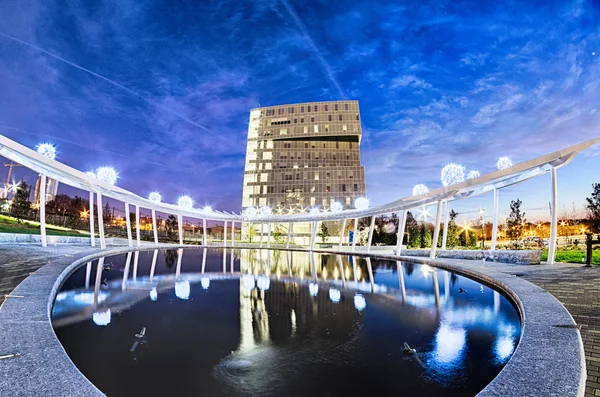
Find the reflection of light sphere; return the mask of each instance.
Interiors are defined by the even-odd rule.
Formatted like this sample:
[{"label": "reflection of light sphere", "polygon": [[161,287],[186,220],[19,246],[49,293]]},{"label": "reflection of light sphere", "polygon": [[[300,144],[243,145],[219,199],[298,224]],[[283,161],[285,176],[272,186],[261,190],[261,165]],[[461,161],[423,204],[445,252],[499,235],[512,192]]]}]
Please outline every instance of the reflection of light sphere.
[{"label": "reflection of light sphere", "polygon": [[443,168],[441,172],[441,179],[442,183],[445,187],[463,182],[465,178],[465,167],[461,165],[453,163],[450,163]]},{"label": "reflection of light sphere", "polygon": [[320,213],[319,208],[317,207],[312,207],[309,212],[312,215],[316,215]]},{"label": "reflection of light sphere", "polygon": [[204,278],[201,278],[201,285],[204,290],[208,290],[208,289],[210,285],[210,278],[206,277],[202,277]]},{"label": "reflection of light sphere", "polygon": [[257,284],[258,288],[264,291],[267,291],[270,287],[270,281],[269,277],[262,275],[258,277]]},{"label": "reflection of light sphere", "polygon": [[92,171],[88,171],[87,173],[86,171],[86,176],[87,176],[91,179],[96,179],[96,174]]},{"label": "reflection of light sphere", "polygon": [[180,281],[175,282],[175,294],[177,298],[184,300],[188,300],[190,295],[190,285],[189,280],[184,280]]},{"label": "reflection of light sphere", "polygon": [[354,297],[354,305],[357,310],[360,311],[364,310],[366,307],[366,301],[363,295],[359,294],[356,294]]},{"label": "reflection of light sphere", "polygon": [[272,213],[272,209],[268,206],[263,206],[259,209],[261,217],[262,216],[270,216]]},{"label": "reflection of light sphere", "polygon": [[341,212],[343,209],[343,205],[339,202],[335,201],[337,202],[333,202],[330,207],[331,212],[338,213],[336,212]]},{"label": "reflection of light sphere", "polygon": [[359,210],[365,210],[369,208],[369,204],[370,204],[368,199],[364,197],[358,197],[354,202],[354,207]]},{"label": "reflection of light sphere", "polygon": [[499,170],[503,170],[509,168],[513,166],[513,164],[510,158],[505,156],[501,157],[500,157],[497,162],[497,169]]},{"label": "reflection of light sphere", "polygon": [[329,296],[330,300],[334,303],[339,303],[339,302],[341,298],[341,292],[338,290],[334,288],[330,288],[329,291]]},{"label": "reflection of light sphere", "polygon": [[318,284],[316,283],[309,283],[309,292],[311,296],[316,297],[318,294],[318,289],[319,291]]},{"label": "reflection of light sphere", "polygon": [[253,290],[255,287],[255,278],[251,275],[245,275],[243,276],[242,277],[242,282],[245,289],[249,291]]},{"label": "reflection of light sphere", "polygon": [[157,203],[159,203],[162,201],[162,197],[160,193],[155,191],[156,192],[151,192],[148,197],[150,201]]},{"label": "reflection of light sphere", "polygon": [[212,212],[212,207],[210,206],[206,206],[203,208],[203,212],[210,213]]},{"label": "reflection of light sphere", "polygon": [[413,196],[418,196],[426,194],[430,191],[429,190],[424,184],[418,184],[413,187],[413,191],[412,192]]},{"label": "reflection of light sphere", "polygon": [[475,170],[471,170],[467,175],[466,179],[475,179],[480,177],[480,172]]},{"label": "reflection of light sphere", "polygon": [[103,312],[97,312],[93,313],[93,318],[92,318],[94,323],[99,326],[104,326],[108,325],[111,321],[111,312],[109,308],[108,310],[107,310]]},{"label": "reflection of light sphere", "polygon": [[152,301],[156,301],[158,296],[157,291],[155,286],[150,292],[150,298]]},{"label": "reflection of light sphere", "polygon": [[178,206],[184,209],[191,209],[193,206],[193,200],[190,196],[186,195],[182,195],[184,196],[180,196],[177,202]]},{"label": "reflection of light sphere", "polygon": [[118,177],[118,174],[114,168],[106,166],[102,166],[104,167],[99,167],[96,171],[96,178],[101,181],[110,185],[114,185],[115,184]]},{"label": "reflection of light sphere", "polygon": [[384,225],[385,232],[388,234],[394,233],[396,231],[396,227],[393,222],[389,222]]},{"label": "reflection of light sphere", "polygon": [[245,209],[244,212],[245,217],[252,218],[257,216],[257,211],[255,207],[249,207]]},{"label": "reflection of light sphere", "polygon": [[36,151],[43,156],[52,160],[54,160],[56,156],[56,150],[55,146],[49,143],[43,143],[36,146]]},{"label": "reflection of light sphere", "polygon": [[499,336],[496,341],[494,351],[495,349],[495,353],[497,360],[503,363],[507,360],[513,352],[514,348],[514,344],[512,338],[508,336]]}]

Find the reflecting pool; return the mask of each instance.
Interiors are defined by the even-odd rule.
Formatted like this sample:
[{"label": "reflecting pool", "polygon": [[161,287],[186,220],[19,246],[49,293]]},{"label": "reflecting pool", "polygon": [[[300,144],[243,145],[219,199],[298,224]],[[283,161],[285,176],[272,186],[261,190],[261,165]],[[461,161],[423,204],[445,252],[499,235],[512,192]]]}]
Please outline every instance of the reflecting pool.
[{"label": "reflecting pool", "polygon": [[[424,265],[351,256],[286,251],[187,248],[183,250],[154,250],[111,256],[83,265],[68,278],[56,298],[52,314],[55,332],[73,362],[90,381],[109,396],[359,396],[371,395],[474,396],[496,376],[511,356],[519,340],[521,328],[518,312],[505,297],[488,286],[451,272]],[[417,352],[405,351],[405,343]]]}]

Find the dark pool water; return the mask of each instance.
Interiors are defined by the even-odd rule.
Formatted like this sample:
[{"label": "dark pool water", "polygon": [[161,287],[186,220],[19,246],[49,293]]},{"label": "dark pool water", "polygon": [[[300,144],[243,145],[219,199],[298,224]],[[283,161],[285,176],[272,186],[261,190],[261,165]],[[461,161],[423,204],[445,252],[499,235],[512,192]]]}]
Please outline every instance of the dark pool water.
[{"label": "dark pool water", "polygon": [[[516,310],[503,295],[471,279],[425,265],[314,253],[257,250],[185,249],[110,256],[81,267],[68,278],[57,296],[53,311],[53,327],[68,355],[86,377],[108,396],[360,396],[370,395],[437,396],[474,396],[496,376],[509,359],[520,338],[520,321]],[[405,352],[403,346],[406,341],[417,354]]]}]

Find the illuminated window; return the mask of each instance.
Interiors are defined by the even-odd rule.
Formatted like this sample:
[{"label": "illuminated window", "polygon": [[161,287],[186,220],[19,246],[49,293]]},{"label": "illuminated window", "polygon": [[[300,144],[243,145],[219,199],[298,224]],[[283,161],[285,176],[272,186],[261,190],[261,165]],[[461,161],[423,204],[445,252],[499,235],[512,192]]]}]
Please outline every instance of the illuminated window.
[{"label": "illuminated window", "polygon": [[325,125],[325,132],[328,132],[329,130],[329,125]]},{"label": "illuminated window", "polygon": [[350,206],[351,204],[351,199],[350,197],[346,197],[346,206]]},{"label": "illuminated window", "polygon": [[280,129],[280,135],[287,135],[287,129]]},{"label": "illuminated window", "polygon": [[311,197],[310,202],[311,204],[309,205],[314,206],[316,202],[316,201],[315,197]]},{"label": "illuminated window", "polygon": [[306,133],[308,133],[308,126],[304,126],[303,128],[303,132]]},{"label": "illuminated window", "polygon": [[343,125],[342,128],[342,129],[345,133],[347,130],[347,125]]},{"label": "illuminated window", "polygon": [[317,133],[319,132],[318,127],[318,125],[314,125],[314,132]]},{"label": "illuminated window", "polygon": [[319,180],[319,172],[317,172],[319,171],[315,172],[314,177],[315,180]]}]

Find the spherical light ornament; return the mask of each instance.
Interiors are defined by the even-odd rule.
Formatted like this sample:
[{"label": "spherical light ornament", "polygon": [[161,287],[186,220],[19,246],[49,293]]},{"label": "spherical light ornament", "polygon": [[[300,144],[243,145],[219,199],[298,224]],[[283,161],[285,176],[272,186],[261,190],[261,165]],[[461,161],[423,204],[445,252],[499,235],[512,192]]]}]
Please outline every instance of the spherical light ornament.
[{"label": "spherical light ornament", "polygon": [[91,179],[97,179],[97,178],[96,174],[92,171],[89,171],[85,173],[87,177],[88,176]]},{"label": "spherical light ornament", "polygon": [[312,215],[316,215],[320,213],[319,208],[315,206],[316,207],[312,207],[309,212]]},{"label": "spherical light ornament", "polygon": [[262,216],[270,216],[272,213],[272,209],[268,206],[263,206],[259,209],[261,217]]},{"label": "spherical light ornament", "polygon": [[99,167],[96,171],[96,178],[101,181],[110,185],[114,185],[115,184],[118,177],[118,173],[117,172],[114,168],[106,166],[102,167]]},{"label": "spherical light ornament", "polygon": [[262,275],[258,277],[257,284],[258,288],[263,291],[267,291],[270,287],[270,281],[269,277]]},{"label": "spherical light ornament", "polygon": [[191,209],[193,206],[193,200],[190,196],[186,195],[180,196],[177,202],[178,206],[184,209]]},{"label": "spherical light ornament", "polygon": [[48,158],[52,160],[54,160],[56,156],[56,150],[55,146],[49,143],[41,143],[43,144],[38,144],[36,147],[36,151],[43,156]]},{"label": "spherical light ornament", "polygon": [[354,297],[354,305],[357,310],[360,311],[364,310],[366,307],[366,300],[363,295],[359,294],[356,294]]},{"label": "spherical light ornament", "polygon": [[461,165],[453,163],[450,163],[443,168],[441,172],[441,179],[442,183],[445,187],[463,182],[465,179],[465,167]]},{"label": "spherical light ornament", "polygon": [[330,207],[331,212],[338,213],[336,212],[341,212],[343,209],[343,205],[339,202],[335,201],[337,202],[333,202]]},{"label": "spherical light ornament", "polygon": [[339,303],[339,302],[341,298],[341,292],[338,290],[334,288],[330,288],[329,291],[329,296],[330,300],[334,303]]},{"label": "spherical light ornament", "polygon": [[108,325],[111,321],[111,312],[109,308],[107,311],[93,313],[93,317],[92,318],[94,323],[99,326],[104,326]]},{"label": "spherical light ornament", "polygon": [[203,212],[210,213],[212,212],[212,207],[210,206],[206,206],[204,207],[203,208]]},{"label": "spherical light ornament", "polygon": [[317,283],[309,283],[309,292],[312,297],[316,297],[318,294],[318,292],[319,288]]},{"label": "spherical light ornament", "polygon": [[245,209],[244,212],[245,217],[249,218],[253,218],[257,216],[257,209],[254,207],[249,207]]},{"label": "spherical light ornament", "polygon": [[364,197],[358,197],[354,202],[354,207],[359,210],[365,210],[369,208],[369,204],[370,204],[368,199]]},{"label": "spherical light ornament", "polygon": [[150,193],[148,199],[153,202],[158,203],[159,203],[162,201],[162,197],[160,193],[155,191]]},{"label": "spherical light ornament", "polygon": [[497,169],[499,170],[503,170],[509,168],[513,166],[512,160],[508,157],[506,156],[502,156],[504,157],[500,157],[497,162]]},{"label": "spherical light ornament", "polygon": [[480,172],[475,170],[471,170],[467,175],[466,179],[475,179],[480,177]]},{"label": "spherical light ornament", "polygon": [[418,184],[413,187],[413,191],[412,192],[413,196],[418,196],[426,194],[430,191],[429,190],[426,185],[422,184]]},{"label": "spherical light ornament", "polygon": [[204,278],[201,278],[201,285],[204,290],[208,290],[208,289],[210,285],[210,278],[206,277],[202,277]]},{"label": "spherical light ornament", "polygon": [[180,281],[175,282],[175,294],[177,298],[184,300],[188,300],[190,295],[190,285],[189,280],[184,280]]}]

